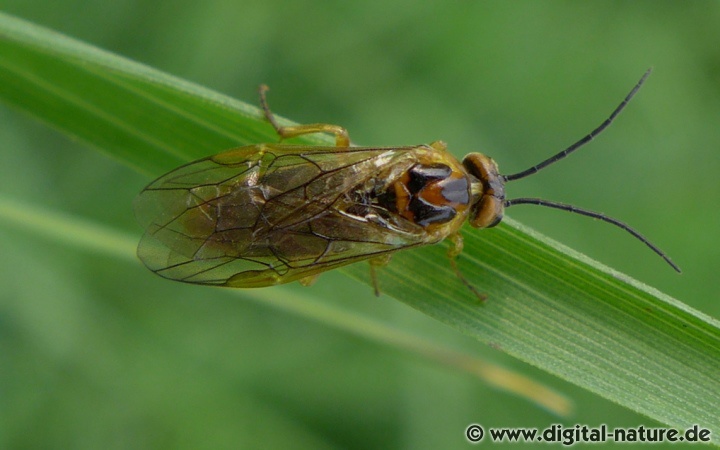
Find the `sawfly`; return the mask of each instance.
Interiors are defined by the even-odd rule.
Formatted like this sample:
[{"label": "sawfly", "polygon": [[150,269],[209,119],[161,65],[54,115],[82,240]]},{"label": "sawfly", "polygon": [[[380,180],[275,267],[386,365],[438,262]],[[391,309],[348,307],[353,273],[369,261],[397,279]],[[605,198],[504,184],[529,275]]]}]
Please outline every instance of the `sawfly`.
[{"label": "sawfly", "polygon": [[335,146],[312,146],[265,143],[235,148],[179,167],[149,184],[135,200],[135,213],[145,230],[137,255],[150,270],[165,278],[196,284],[244,288],[271,286],[298,280],[307,285],[314,281],[320,273],[363,260],[369,260],[375,289],[379,293],[374,267],[385,264],[396,251],[437,243],[447,238],[451,240],[450,263],[461,281],[483,298],[462,276],[454,260],[463,248],[460,230],[466,220],[475,228],[490,228],[501,222],[505,208],[520,204],[541,205],[593,217],[622,228],[647,245],[677,271],[681,270],[658,248],[628,225],[602,214],[563,204],[535,198],[506,199],[505,183],[527,177],[571,154],[606,129],[634,96],[649,75],[648,70],[605,122],[571,146],[529,169],[510,175],[501,174],[493,159],[480,153],[469,153],[461,162],[448,152],[444,142],[396,147],[353,147],[345,128],[328,124],[279,126],[266,101],[267,86],[260,87],[260,101],[265,117],[282,139],[315,133],[329,133],[335,136]]}]

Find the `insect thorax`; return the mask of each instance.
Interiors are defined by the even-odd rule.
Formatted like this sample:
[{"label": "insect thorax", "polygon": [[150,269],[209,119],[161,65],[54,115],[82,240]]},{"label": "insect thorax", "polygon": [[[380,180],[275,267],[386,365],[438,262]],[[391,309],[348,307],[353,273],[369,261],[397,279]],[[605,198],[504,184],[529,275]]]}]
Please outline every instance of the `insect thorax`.
[{"label": "insect thorax", "polygon": [[407,223],[428,230],[450,222],[457,218],[462,222],[463,217],[456,217],[468,208],[471,200],[471,184],[466,174],[445,164],[432,162],[434,163],[415,163],[405,170],[386,177],[383,173],[351,191],[353,196],[352,205],[347,209],[348,213],[363,217],[369,221],[407,229]]}]

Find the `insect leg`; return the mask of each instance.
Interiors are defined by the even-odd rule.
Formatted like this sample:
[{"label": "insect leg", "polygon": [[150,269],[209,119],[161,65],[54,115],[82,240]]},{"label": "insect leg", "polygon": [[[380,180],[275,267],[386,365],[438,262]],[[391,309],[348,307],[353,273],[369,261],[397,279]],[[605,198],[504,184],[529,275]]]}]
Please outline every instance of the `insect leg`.
[{"label": "insect leg", "polygon": [[378,297],[380,296],[380,292],[379,285],[376,274],[376,268],[387,265],[391,261],[392,254],[386,254],[381,256],[375,257],[369,260],[370,268],[370,273],[375,295]]},{"label": "insect leg", "polygon": [[487,296],[479,291],[463,276],[458,267],[456,261],[456,257],[462,252],[463,246],[463,238],[459,231],[449,236],[451,246],[448,252],[448,257],[449,257],[451,266],[456,275],[461,281],[481,302],[486,302]]},{"label": "insect leg", "polygon": [[320,274],[319,273],[317,274],[311,275],[301,278],[298,280],[301,285],[307,287],[312,286],[317,280]]},{"label": "insect leg", "polygon": [[278,134],[283,139],[295,137],[307,134],[320,133],[329,133],[335,135],[336,143],[336,147],[345,148],[350,147],[350,142],[349,135],[346,129],[337,125],[317,123],[313,124],[290,126],[280,126],[275,119],[268,105],[266,97],[266,92],[270,89],[264,84],[259,87],[260,102],[266,118],[272,125]]}]

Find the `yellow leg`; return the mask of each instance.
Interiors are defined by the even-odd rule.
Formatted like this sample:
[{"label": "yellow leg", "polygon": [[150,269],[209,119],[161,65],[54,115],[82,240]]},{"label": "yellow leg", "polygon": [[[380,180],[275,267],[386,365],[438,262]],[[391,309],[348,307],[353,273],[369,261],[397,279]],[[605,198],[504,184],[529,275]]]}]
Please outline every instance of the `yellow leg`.
[{"label": "yellow leg", "polygon": [[479,291],[463,276],[458,267],[456,261],[456,257],[462,252],[463,246],[463,239],[460,233],[457,232],[449,237],[451,244],[452,244],[448,252],[448,256],[450,260],[451,266],[456,275],[466,287],[468,287],[481,302],[486,302],[487,296]]},{"label": "yellow leg", "polygon": [[315,275],[310,275],[306,277],[301,278],[298,280],[301,285],[307,287],[312,286],[317,280],[320,274],[313,274]]},{"label": "yellow leg", "polygon": [[314,124],[291,126],[280,126],[276,121],[268,105],[266,98],[266,92],[270,89],[264,84],[259,87],[260,102],[266,118],[273,126],[281,139],[296,137],[307,134],[320,133],[329,133],[335,135],[336,143],[336,147],[345,148],[350,147],[350,142],[349,135],[346,129],[338,125],[326,124]]},{"label": "yellow leg", "polygon": [[379,285],[376,274],[376,268],[387,265],[391,261],[392,254],[386,254],[382,256],[375,257],[369,260],[371,280],[372,280],[375,295],[378,297],[380,296],[380,292]]}]

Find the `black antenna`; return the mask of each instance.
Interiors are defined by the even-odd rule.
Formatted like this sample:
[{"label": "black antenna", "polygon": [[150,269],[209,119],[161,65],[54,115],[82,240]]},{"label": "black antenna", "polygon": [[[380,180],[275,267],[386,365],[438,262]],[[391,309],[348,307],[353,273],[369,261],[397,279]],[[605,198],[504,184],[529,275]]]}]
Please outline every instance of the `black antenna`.
[{"label": "black antenna", "polygon": [[536,198],[517,198],[515,199],[507,200],[503,203],[506,208],[512,206],[520,204],[529,204],[548,207],[566,211],[598,219],[616,226],[626,231],[645,244],[653,251],[661,257],[675,270],[679,273],[683,272],[666,254],[637,231],[625,223],[613,218],[600,213],[579,208],[572,205],[549,201]]},{"label": "black antenna", "polygon": [[510,181],[520,179],[529,176],[550,165],[564,158],[589,142],[608,127],[612,123],[619,113],[623,110],[638,91],[649,76],[653,68],[649,68],[634,87],[621,103],[603,123],[584,137],[557,154],[526,170],[510,175],[503,175],[504,181]]},{"label": "black antenna", "polygon": [[[535,198],[517,198],[504,201],[504,207],[508,207],[520,204],[529,204],[549,207],[598,219],[616,226],[626,231],[645,244],[654,252],[661,257],[677,272],[681,274],[681,269],[661,250],[637,231],[628,225],[618,220],[603,214],[575,207],[576,206]],[[523,178],[533,174],[546,167],[562,159],[589,142],[608,127],[625,107],[638,91],[651,73],[652,69],[648,69],[638,82],[620,104],[602,124],[581,139],[557,154],[526,170],[510,175],[501,175],[504,181],[511,181]]]}]

